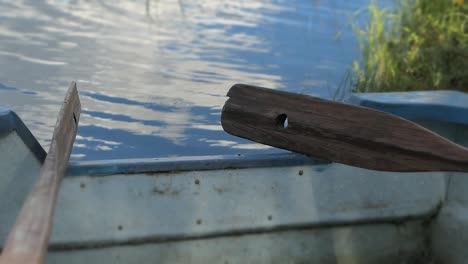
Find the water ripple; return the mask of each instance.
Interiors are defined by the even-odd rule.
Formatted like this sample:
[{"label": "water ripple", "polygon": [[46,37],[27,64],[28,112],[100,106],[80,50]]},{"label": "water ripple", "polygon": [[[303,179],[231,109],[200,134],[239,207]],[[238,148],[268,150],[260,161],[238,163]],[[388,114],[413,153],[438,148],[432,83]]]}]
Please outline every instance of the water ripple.
[{"label": "water ripple", "polygon": [[77,80],[81,95],[83,111],[72,159],[87,159],[131,158],[182,155],[199,155],[278,151],[273,149],[230,136],[222,131],[219,120],[226,93],[234,83],[246,83],[297,92],[327,96],[339,81],[347,66],[356,55],[356,41],[350,32],[344,32],[340,41],[335,40],[335,35],[348,21],[349,15],[369,1],[245,0],[234,1],[228,0],[178,0],[92,1],[78,0],[14,1],[0,0],[1,11],[0,17],[0,104],[9,105],[17,111],[44,147],[48,146],[59,107],[70,81]]}]

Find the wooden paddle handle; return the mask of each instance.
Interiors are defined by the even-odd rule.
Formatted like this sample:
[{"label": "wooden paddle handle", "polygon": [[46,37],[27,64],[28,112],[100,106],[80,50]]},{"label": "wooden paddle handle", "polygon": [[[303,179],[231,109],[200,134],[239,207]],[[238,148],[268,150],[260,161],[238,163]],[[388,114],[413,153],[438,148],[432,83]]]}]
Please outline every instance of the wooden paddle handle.
[{"label": "wooden paddle handle", "polygon": [[43,263],[47,249],[52,223],[53,214],[60,183],[66,169],[78,127],[81,106],[75,82],[73,82],[69,89],[57,120],[48,154],[41,169],[39,177],[32,190],[29,194],[18,216],[15,224],[6,241],[0,261],[1,264],[39,264]]},{"label": "wooden paddle handle", "polygon": [[468,149],[454,143],[410,121],[391,114],[363,107],[326,100],[309,96],[242,84],[237,84],[232,87],[228,93],[229,98],[223,107],[221,122],[224,130],[231,134],[265,144],[348,165],[375,170],[408,172],[421,171],[468,171]]}]

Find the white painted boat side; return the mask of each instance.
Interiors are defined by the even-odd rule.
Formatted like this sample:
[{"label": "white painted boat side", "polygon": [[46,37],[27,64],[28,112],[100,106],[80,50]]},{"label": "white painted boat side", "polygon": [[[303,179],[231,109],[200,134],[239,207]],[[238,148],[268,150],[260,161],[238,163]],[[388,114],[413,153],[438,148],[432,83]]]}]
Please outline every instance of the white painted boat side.
[{"label": "white painted boat side", "polygon": [[[444,263],[464,263],[468,256],[465,249],[468,241],[468,179],[466,174],[442,173],[391,173],[370,171],[313,159],[295,154],[284,153],[269,155],[223,156],[77,162],[70,165],[69,175],[63,181],[54,220],[54,226],[47,263],[138,263],[147,262],[170,263],[374,263],[425,263],[430,257]],[[0,172],[0,240],[3,241],[41,164],[41,151],[25,126],[16,125],[11,111],[1,111],[0,120],[10,120],[0,125]],[[468,145],[468,101],[465,94],[446,92],[432,96],[428,92],[417,102],[418,96],[405,93],[392,97],[388,95],[362,95],[356,103],[405,115],[457,142]],[[452,115],[444,120],[441,111]],[[449,104],[456,98],[456,104]]]}]

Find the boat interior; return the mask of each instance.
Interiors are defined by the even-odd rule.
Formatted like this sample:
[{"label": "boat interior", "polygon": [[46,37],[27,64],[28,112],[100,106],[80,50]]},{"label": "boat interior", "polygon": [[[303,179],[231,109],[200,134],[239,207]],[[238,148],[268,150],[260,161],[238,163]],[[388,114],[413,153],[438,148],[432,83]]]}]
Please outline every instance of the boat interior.
[{"label": "boat interior", "polygon": [[[67,174],[61,184],[46,263],[135,263],[318,263],[322,264],[393,263],[468,263],[468,175],[464,173],[441,172],[407,173],[381,172],[357,168],[288,152],[274,154],[180,157],[114,160],[70,161]],[[46,153],[20,118],[10,109],[0,108],[0,245],[4,242],[14,223],[23,202],[37,176]],[[459,144],[468,146],[468,94],[450,91],[355,94],[347,102],[395,114],[416,122]]]}]

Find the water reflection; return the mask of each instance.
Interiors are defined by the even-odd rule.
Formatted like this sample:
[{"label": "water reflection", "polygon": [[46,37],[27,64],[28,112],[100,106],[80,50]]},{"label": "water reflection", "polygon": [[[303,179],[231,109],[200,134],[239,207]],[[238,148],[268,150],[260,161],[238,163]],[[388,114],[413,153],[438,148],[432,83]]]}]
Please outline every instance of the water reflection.
[{"label": "water reflection", "polygon": [[200,155],[276,151],[226,134],[221,129],[219,119],[226,92],[235,83],[239,82],[311,94],[330,95],[348,65],[356,54],[356,43],[350,32],[342,34],[340,42],[334,37],[340,25],[347,23],[347,16],[368,1],[324,1],[317,3],[304,0],[281,1],[269,0],[212,1],[208,0],[177,1],[169,0],[106,2],[108,1],[49,0],[45,1],[1,1],[0,26],[0,103],[9,105],[16,110],[44,146],[48,145],[60,104],[71,80],[78,80],[83,108],[77,140],[72,157],[78,159],[130,158],[179,155]]}]

